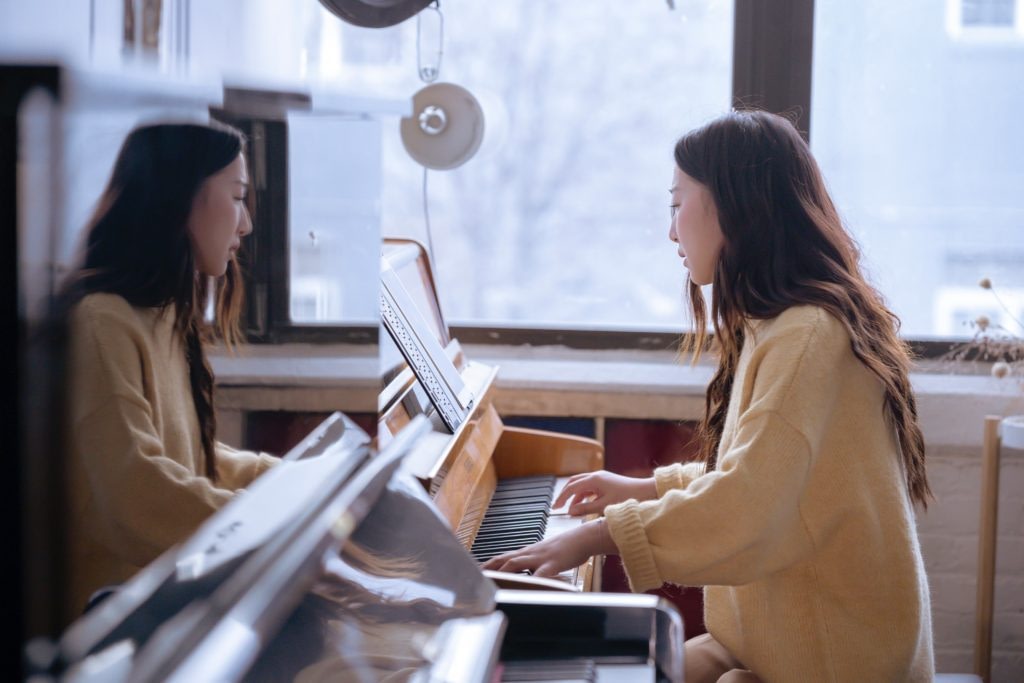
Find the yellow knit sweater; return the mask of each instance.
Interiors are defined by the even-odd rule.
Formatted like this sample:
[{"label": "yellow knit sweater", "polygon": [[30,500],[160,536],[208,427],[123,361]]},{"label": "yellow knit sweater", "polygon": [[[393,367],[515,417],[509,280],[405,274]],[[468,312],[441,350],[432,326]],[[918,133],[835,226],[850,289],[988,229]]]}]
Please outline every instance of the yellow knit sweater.
[{"label": "yellow knit sweater", "polygon": [[734,382],[715,471],[706,474],[694,463],[657,469],[658,501],[628,501],[605,509],[609,530],[621,554],[633,589],[642,592],[665,582],[705,586],[705,620],[708,631],[748,668],[768,683],[847,681],[929,681],[934,677],[929,592],[894,432],[884,419],[882,385],[852,353],[850,338],[842,324],[822,309],[800,305],[772,320],[756,322],[743,347]]},{"label": "yellow knit sweater", "polygon": [[173,329],[173,309],[134,308],[118,295],[100,293],[86,296],[73,310],[70,321],[69,364],[69,526],[69,600],[66,618],[69,622],[80,614],[91,592],[105,585],[122,582],[170,547],[188,537],[199,524],[277,460],[271,456],[235,450],[218,442],[216,454],[219,478],[216,484],[204,475],[204,457],[184,349]]}]

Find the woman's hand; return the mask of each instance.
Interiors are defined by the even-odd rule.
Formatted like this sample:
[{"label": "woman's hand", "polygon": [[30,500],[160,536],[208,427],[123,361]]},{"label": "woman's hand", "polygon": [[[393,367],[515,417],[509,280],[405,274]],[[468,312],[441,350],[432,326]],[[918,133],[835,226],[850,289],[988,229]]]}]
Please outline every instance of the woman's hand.
[{"label": "woman's hand", "polygon": [[606,506],[632,499],[640,501],[657,499],[657,490],[654,477],[636,478],[619,475],[604,471],[573,475],[553,504],[553,509],[561,508],[567,500],[573,499],[567,512],[573,516],[581,516],[593,513],[601,513]]},{"label": "woman's hand", "polygon": [[581,565],[591,556],[602,554],[613,554],[619,552],[603,519],[589,522],[569,531],[521,549],[497,556],[483,564],[481,568],[514,573],[529,569],[533,575],[543,577],[553,577],[562,572]]}]

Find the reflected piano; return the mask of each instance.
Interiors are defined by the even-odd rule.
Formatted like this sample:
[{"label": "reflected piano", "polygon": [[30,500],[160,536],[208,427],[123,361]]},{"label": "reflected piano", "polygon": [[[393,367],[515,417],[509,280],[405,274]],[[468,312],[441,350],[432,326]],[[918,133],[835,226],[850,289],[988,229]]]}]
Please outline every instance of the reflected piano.
[{"label": "reflected piano", "polygon": [[[381,348],[386,368],[396,367],[379,400],[378,438],[384,444],[416,415],[428,415],[434,428],[416,447],[408,465],[425,486],[463,544],[479,562],[563,532],[586,521],[551,509],[551,504],[571,475],[603,468],[603,446],[592,439],[504,425],[494,405],[494,382],[499,368],[469,360],[450,334],[443,318],[431,269],[423,247],[413,240],[387,239],[384,245],[382,264],[381,316],[394,344],[382,336]],[[602,558],[598,557],[560,576],[566,588],[585,591],[599,590]],[[510,577],[504,577],[508,586],[517,582]]]},{"label": "reflected piano", "polygon": [[[494,681],[682,681],[682,623],[674,607],[654,596],[496,590],[451,530],[419,482],[398,465],[429,430],[425,417],[417,417],[377,455],[352,424],[342,419],[305,441],[306,454],[295,454],[210,518],[194,536],[147,567],[126,586],[71,627],[57,646],[58,656],[38,680],[67,680],[75,683],[145,681],[444,681],[454,683],[490,683]],[[278,519],[252,511],[269,500],[301,502]]]}]

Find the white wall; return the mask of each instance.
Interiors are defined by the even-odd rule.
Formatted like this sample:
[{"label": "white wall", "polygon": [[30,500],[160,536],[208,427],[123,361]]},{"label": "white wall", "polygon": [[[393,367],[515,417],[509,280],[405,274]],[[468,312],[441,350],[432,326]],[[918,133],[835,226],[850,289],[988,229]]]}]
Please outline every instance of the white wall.
[{"label": "white wall", "polygon": [[[918,528],[933,598],[933,625],[937,670],[945,672],[968,672],[973,670],[976,584],[981,472],[979,423],[975,446],[947,449],[931,449],[928,458],[928,473],[936,499],[918,521]],[[1024,451],[1003,448],[999,495],[995,601],[993,632],[993,681],[1009,683],[1024,680]]]}]

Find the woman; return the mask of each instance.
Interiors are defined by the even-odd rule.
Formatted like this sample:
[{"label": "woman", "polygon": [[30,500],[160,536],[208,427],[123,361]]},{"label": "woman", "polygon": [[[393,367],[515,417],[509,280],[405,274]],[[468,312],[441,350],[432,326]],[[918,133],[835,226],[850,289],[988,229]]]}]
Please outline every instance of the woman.
[{"label": "woman", "polygon": [[487,568],[552,575],[596,554],[621,554],[633,590],[644,591],[668,582],[705,586],[705,619],[709,633],[686,643],[686,681],[927,681],[933,674],[929,593],[915,529],[913,504],[926,505],[930,492],[925,472],[923,441],[909,380],[909,355],[898,335],[898,321],[860,272],[858,247],[844,229],[807,145],[788,120],[763,111],[730,112],[683,137],[676,146],[669,235],[689,272],[689,294],[697,332],[684,349],[696,360],[704,343],[707,315],[699,286],[712,284],[711,317],[718,349],[718,368],[707,390],[705,415],[699,429],[702,462],[658,468],[652,478],[634,479],[603,472],[574,477],[554,505],[571,500],[570,514],[605,513],[570,533],[491,560]]},{"label": "woman", "polygon": [[125,140],[87,233],[83,260],[66,282],[57,303],[66,323],[69,385],[68,444],[70,617],[79,614],[94,590],[123,581],[173,545],[189,536],[200,523],[276,460],[268,455],[236,451],[216,441],[213,377],[203,349],[211,334],[204,315],[213,283],[217,332],[229,346],[238,340],[241,303],[240,275],[235,256],[241,241],[252,229],[246,206],[248,179],[242,133],[223,125],[167,124],[137,128]]}]

